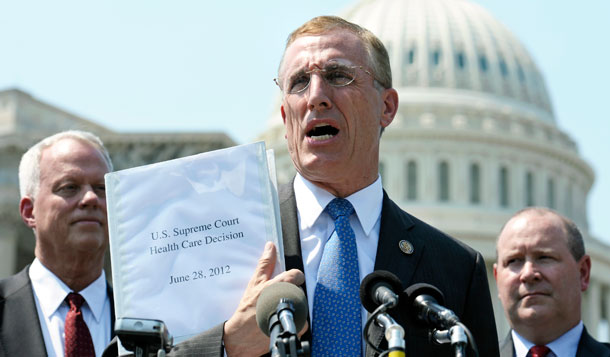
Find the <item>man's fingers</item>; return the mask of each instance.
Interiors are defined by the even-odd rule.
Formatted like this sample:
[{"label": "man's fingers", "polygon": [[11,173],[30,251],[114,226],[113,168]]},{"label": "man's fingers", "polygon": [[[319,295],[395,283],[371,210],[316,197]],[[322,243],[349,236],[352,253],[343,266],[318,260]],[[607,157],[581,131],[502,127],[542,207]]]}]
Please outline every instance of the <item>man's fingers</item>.
[{"label": "man's fingers", "polygon": [[305,281],[304,273],[297,269],[292,269],[290,270],[279,274],[270,281],[270,283],[281,282],[288,282],[298,286],[302,285]]}]

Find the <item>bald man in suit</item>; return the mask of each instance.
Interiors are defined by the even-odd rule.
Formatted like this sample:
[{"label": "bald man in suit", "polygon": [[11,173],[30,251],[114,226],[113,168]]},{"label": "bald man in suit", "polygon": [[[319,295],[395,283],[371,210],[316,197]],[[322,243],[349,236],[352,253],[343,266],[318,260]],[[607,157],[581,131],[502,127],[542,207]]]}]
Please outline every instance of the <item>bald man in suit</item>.
[{"label": "bald man in suit", "polygon": [[539,356],[554,356],[583,357],[587,356],[606,357],[610,356],[610,347],[595,340],[588,333],[581,320],[581,294],[588,289],[592,259],[586,254],[582,236],[574,222],[547,208],[531,207],[518,212],[506,223],[497,240],[497,262],[494,266],[494,276],[496,280],[500,299],[512,329],[501,345],[501,357],[521,357],[533,355],[536,350]]}]

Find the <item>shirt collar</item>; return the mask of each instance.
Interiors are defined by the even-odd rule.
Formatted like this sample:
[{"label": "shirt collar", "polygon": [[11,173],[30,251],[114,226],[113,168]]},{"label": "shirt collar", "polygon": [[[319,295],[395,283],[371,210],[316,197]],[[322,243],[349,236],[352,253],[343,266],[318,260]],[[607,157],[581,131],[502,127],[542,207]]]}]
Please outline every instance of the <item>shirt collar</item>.
[{"label": "shirt collar", "polygon": [[[66,297],[72,290],[62,281],[36,258],[30,267],[29,274],[34,288],[37,293],[38,298],[42,312],[48,320],[54,314],[64,301]],[[97,322],[102,318],[103,309],[107,294],[106,285],[105,273],[102,269],[102,272],[96,280],[78,293],[83,297]],[[37,292],[45,292],[41,295]]]},{"label": "shirt collar", "polygon": [[[301,229],[305,228],[312,227],[330,201],[336,197],[309,181],[297,173],[294,182],[295,197],[299,214],[301,221]],[[383,191],[380,177],[378,176],[377,180],[370,185],[354,193],[346,198],[353,206],[365,234],[368,236],[379,218],[381,213],[383,197]]]},{"label": "shirt collar", "polygon": [[[569,330],[558,338],[550,343],[546,344],[557,357],[571,356],[575,356],[577,351],[578,346],[584,327],[583,323],[581,320],[576,326]],[[529,350],[534,344],[523,337],[514,330],[511,331],[515,348],[516,356],[526,356]]]},{"label": "shirt collar", "polygon": [[92,283],[84,289],[79,292],[79,293],[86,301],[89,307],[92,312],[95,319],[98,323],[101,321],[103,312],[104,305],[106,301],[107,291],[107,286],[106,282],[105,273],[103,269],[101,275]]}]

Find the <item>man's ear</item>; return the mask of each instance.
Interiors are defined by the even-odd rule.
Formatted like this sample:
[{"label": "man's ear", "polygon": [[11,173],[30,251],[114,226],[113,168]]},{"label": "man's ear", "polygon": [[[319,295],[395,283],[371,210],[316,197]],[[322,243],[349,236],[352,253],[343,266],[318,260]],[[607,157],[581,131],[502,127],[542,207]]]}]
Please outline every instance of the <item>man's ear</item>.
[{"label": "man's ear", "polygon": [[583,292],[587,290],[589,285],[590,277],[591,265],[591,261],[590,256],[586,255],[584,255],[578,263],[580,275],[581,285],[581,291]]},{"label": "man's ear", "polygon": [[283,105],[281,105],[280,109],[282,118],[283,120],[284,126],[286,123],[286,117],[285,110]]},{"label": "man's ear", "polygon": [[383,111],[381,114],[381,123],[380,123],[383,128],[387,127],[393,120],[397,112],[398,108],[399,101],[397,92],[393,87],[388,89],[384,89],[382,96],[383,104]]},{"label": "man's ear", "polygon": [[21,198],[19,206],[20,214],[23,221],[27,226],[31,228],[35,228],[36,224],[35,217],[33,209],[34,201],[31,197],[26,196]]}]

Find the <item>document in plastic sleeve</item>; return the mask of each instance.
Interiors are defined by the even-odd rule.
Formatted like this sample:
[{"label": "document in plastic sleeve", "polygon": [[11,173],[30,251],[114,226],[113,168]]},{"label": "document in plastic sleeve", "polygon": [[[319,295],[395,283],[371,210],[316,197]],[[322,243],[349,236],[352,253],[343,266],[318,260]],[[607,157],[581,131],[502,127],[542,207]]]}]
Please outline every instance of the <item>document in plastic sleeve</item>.
[{"label": "document in plastic sleeve", "polygon": [[268,240],[274,242],[278,250],[278,259],[274,274],[285,271],[273,154],[266,151],[263,141],[110,173],[105,176],[116,317],[154,319],[164,321],[176,343],[218,324],[229,318],[235,310]]}]

